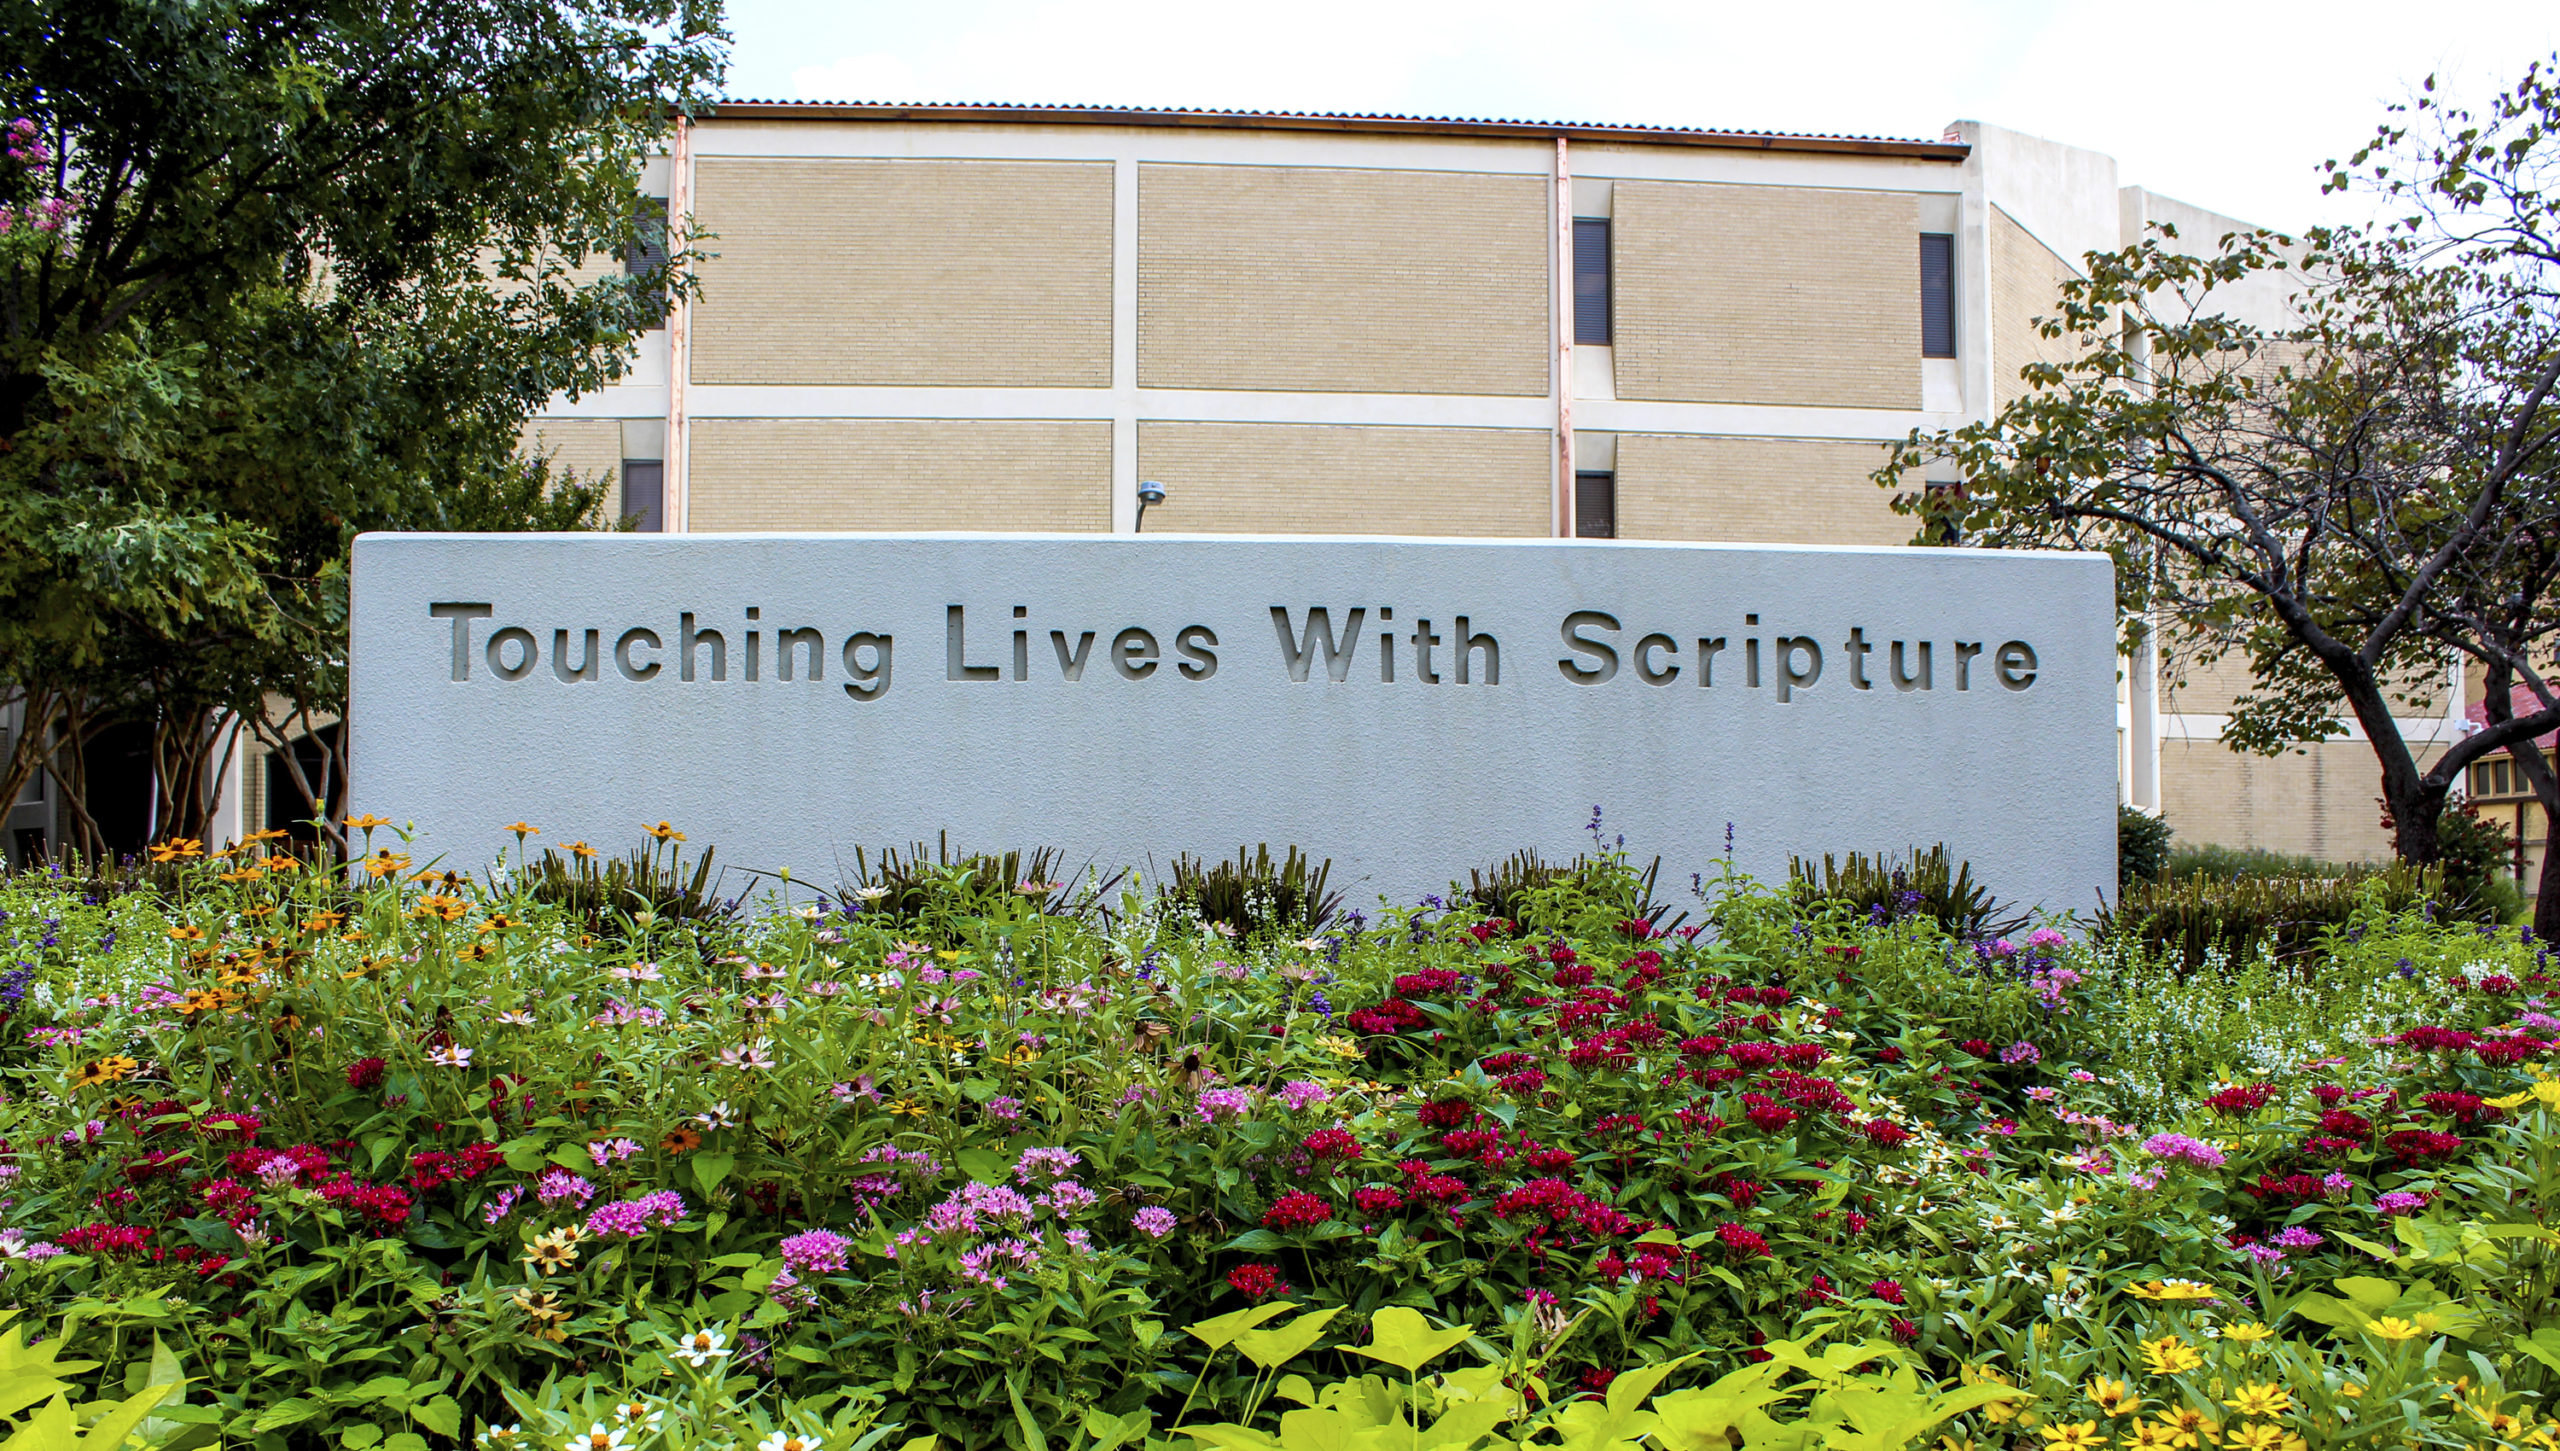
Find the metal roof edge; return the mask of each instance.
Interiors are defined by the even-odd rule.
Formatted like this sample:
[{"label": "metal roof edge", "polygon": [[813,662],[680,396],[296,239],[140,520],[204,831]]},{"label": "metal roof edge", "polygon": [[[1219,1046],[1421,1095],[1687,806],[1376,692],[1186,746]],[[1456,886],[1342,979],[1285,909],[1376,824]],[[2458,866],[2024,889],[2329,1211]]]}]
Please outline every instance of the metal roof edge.
[{"label": "metal roof edge", "polygon": [[698,111],[695,120],[767,120],[1097,125],[1443,136],[1501,139],[1575,140],[1777,152],[1878,156],[1954,163],[1965,160],[1971,147],[1957,142],[1578,123],[1558,123],[1350,113],[1271,112],[1048,105],[777,101],[748,99],[713,102]]}]

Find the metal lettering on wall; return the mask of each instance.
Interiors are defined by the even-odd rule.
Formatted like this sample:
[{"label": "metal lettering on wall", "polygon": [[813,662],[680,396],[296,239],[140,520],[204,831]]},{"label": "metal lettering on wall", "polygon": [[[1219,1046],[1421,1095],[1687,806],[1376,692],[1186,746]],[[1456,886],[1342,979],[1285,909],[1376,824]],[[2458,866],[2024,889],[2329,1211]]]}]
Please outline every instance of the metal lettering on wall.
[{"label": "metal lettering on wall", "polygon": [[1107,867],[1286,841],[1336,861],[1337,880],[1414,896],[1524,847],[1570,854],[1593,805],[1672,881],[1715,866],[1732,821],[1739,866],[1774,876],[1790,854],[1949,844],[2004,896],[2084,909],[2112,882],[2115,734],[2112,575],[2094,555],[1525,541],[1038,536],[376,536],[358,541],[353,672],[354,806],[422,826],[427,847],[476,864],[520,817],[602,845],[662,817],[721,847],[723,861],[828,888],[854,850],[949,833],[969,850],[1054,845]]}]

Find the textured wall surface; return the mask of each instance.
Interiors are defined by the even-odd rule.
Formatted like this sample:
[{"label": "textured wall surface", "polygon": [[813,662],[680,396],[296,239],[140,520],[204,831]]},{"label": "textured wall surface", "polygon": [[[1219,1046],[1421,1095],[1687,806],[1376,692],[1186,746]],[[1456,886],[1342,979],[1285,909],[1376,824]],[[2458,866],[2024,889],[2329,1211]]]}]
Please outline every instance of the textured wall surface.
[{"label": "textured wall surface", "polygon": [[1996,403],[2003,405],[2031,389],[2019,379],[2020,369],[2034,362],[2065,362],[2077,352],[2067,339],[2047,339],[2034,327],[2034,319],[2058,313],[2061,284],[2078,274],[2074,268],[1996,206],[1990,213],[1992,332],[1992,367]]},{"label": "textured wall surface", "polygon": [[528,422],[520,433],[519,453],[550,458],[556,468],[573,473],[584,483],[601,483],[606,487],[601,507],[608,518],[615,516],[620,506],[621,425],[618,420],[536,418]]},{"label": "textured wall surface", "polygon": [[1911,540],[1915,521],[1891,513],[1888,494],[1868,477],[1885,459],[1882,446],[1863,442],[1627,434],[1619,437],[1617,458],[1618,532],[1621,538],[1789,542],[1817,540],[1850,544],[1899,545]]},{"label": "textured wall surface", "polygon": [[[1414,896],[1524,847],[1569,857],[1596,802],[1640,858],[1660,853],[1670,881],[1720,858],[1731,821],[1742,868],[1773,877],[1791,853],[1942,838],[2007,900],[2083,910],[2114,882],[2113,595],[2109,564],[2097,556],[1498,541],[1195,538],[366,535],[354,547],[353,806],[419,822],[421,850],[483,861],[521,816],[556,838],[629,841],[638,822],[668,819],[730,860],[830,883],[852,849],[950,835],[972,849],[1034,841],[1107,866],[1290,842],[1330,860],[1353,905]],[[1931,689],[1896,690],[1885,677],[1887,641],[1931,640],[1939,653]],[[822,631],[821,674],[781,680],[773,631]],[[2004,687],[1992,662],[2009,640],[2033,646],[2034,673]],[[1471,683],[1455,680],[1457,617],[1499,649],[1470,651]],[[1339,635],[1332,668],[1306,632],[1316,605]],[[1983,644],[1961,692],[1952,678],[1956,643]],[[1726,640],[1709,685],[1699,683],[1698,640]],[[596,679],[576,679],[588,629],[598,640]],[[1381,633],[1394,635],[1394,681],[1381,680]],[[1760,684],[1747,679],[1746,638],[1764,653]],[[1874,646],[1862,691],[1852,638]],[[1427,680],[1414,635],[1437,636]],[[1880,741],[1905,768],[1877,769]]]},{"label": "textured wall surface", "polygon": [[[2380,770],[2370,745],[2362,741],[2325,741],[2279,757],[2242,755],[2211,739],[2161,742],[2162,813],[2184,842],[2258,848],[2334,861],[2384,861],[2393,855],[2389,834],[2380,827]],[[2431,744],[2416,750],[2422,770],[2442,753]]]},{"label": "textured wall surface", "polygon": [[1101,531],[1110,528],[1110,424],[1094,422],[993,420],[800,419],[704,419],[693,422],[692,526],[697,532],[854,530]]},{"label": "textured wall surface", "polygon": [[1551,527],[1552,434],[1544,431],[1422,427],[1372,427],[1158,422],[1139,425],[1140,476],[1165,482],[1174,494],[1165,507],[1150,511],[1149,527],[1163,531],[1214,533],[1361,533],[1545,537]]},{"label": "textured wall surface", "polygon": [[1110,376],[1112,168],[1105,163],[709,158],[698,161],[696,215],[718,237],[703,245],[720,254],[701,263],[702,293],[694,311],[693,378],[700,383],[1001,386],[1107,386]]},{"label": "textured wall surface", "polygon": [[1620,180],[1613,189],[1616,395],[1625,399],[1907,409],[1920,406],[1918,198],[1908,193]]},{"label": "textured wall surface", "polygon": [[1550,288],[1546,184],[1538,177],[1403,171],[1148,164],[1139,168],[1139,374],[1148,387],[1480,394],[1542,396],[1549,391]]}]

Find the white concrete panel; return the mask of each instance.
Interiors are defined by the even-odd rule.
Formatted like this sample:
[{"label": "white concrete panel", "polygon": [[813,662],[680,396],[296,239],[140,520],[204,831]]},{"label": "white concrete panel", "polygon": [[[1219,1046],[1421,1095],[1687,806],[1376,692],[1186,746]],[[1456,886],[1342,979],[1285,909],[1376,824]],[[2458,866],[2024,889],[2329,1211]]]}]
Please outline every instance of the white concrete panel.
[{"label": "white concrete panel", "polygon": [[[478,866],[530,820],[552,841],[632,846],[642,825],[666,818],[730,863],[831,885],[855,849],[950,834],[970,850],[1049,845],[1110,865],[1292,842],[1331,859],[1356,904],[1381,893],[1406,901],[1522,847],[1570,856],[1596,803],[1636,854],[1663,857],[1666,884],[1713,867],[1730,821],[1742,868],[1780,875],[1790,854],[1946,843],[2006,898],[2086,910],[2114,880],[2113,596],[2109,563],[2099,555],[1552,541],[943,535],[374,535],[354,546],[353,807],[419,826],[418,860]],[[1931,644],[1929,688],[1896,689],[1890,664],[1893,640]],[[785,682],[776,630],[821,632],[817,678],[800,648]],[[1316,606],[1343,641],[1334,672],[1304,637]],[[1458,678],[1461,631],[1493,640]]]},{"label": "white concrete panel", "polygon": [[2083,270],[2086,253],[2116,249],[2121,231],[2116,162],[2112,156],[1977,122],[1958,122],[1953,129],[1955,137],[1973,148],[1966,167],[1982,177],[1988,202],[2004,211],[2077,271]]}]

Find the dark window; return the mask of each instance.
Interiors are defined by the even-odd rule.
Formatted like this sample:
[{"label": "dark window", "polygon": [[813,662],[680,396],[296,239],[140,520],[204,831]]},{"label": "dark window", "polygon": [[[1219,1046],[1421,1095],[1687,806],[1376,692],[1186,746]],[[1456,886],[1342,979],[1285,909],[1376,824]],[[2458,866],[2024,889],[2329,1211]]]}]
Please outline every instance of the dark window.
[{"label": "dark window", "polygon": [[626,459],[622,463],[622,517],[636,520],[635,527],[638,532],[662,532],[664,528],[662,516],[663,496],[663,461]]},{"label": "dark window", "polygon": [[295,739],[290,745],[291,761],[283,749],[266,753],[265,828],[286,832],[294,842],[316,842],[317,830],[312,824],[314,808],[295,779],[294,768],[299,765],[302,781],[320,798],[322,811],[335,809],[343,816],[344,781],[340,754],[341,726],[333,724]]},{"label": "dark window", "polygon": [[1923,233],[1919,235],[1922,327],[1922,350],[1925,358],[1955,358],[1956,342],[1952,234]]},{"label": "dark window", "polygon": [[1615,538],[1615,473],[1607,471],[1577,471],[1575,475],[1575,534],[1583,538]]},{"label": "dark window", "polygon": [[1610,223],[1609,219],[1576,218],[1573,223],[1573,281],[1574,343],[1610,346],[1612,339],[1612,313]]},{"label": "dark window", "polygon": [[[641,278],[662,269],[668,261],[667,199],[662,197],[643,197],[641,201],[641,209],[634,220],[632,235],[624,250],[625,274]],[[665,297],[662,291],[654,300],[656,322],[662,326],[667,310]]]}]

